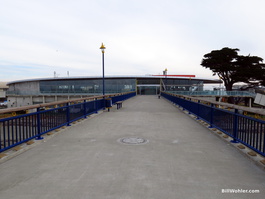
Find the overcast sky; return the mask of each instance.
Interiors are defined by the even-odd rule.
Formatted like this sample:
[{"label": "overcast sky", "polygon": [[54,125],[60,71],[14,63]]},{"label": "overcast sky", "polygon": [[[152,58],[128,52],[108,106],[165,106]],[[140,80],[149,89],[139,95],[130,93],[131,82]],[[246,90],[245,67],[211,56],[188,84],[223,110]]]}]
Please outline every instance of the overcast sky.
[{"label": "overcast sky", "polygon": [[210,70],[203,68],[200,64],[204,54],[225,47],[240,48],[239,54],[246,55],[250,54],[265,58],[265,19],[264,15],[265,5],[265,0],[0,0],[0,81],[6,81],[54,76],[54,70],[59,77],[66,77],[69,70],[70,76],[102,76],[101,50],[100,52],[101,41],[106,45],[105,61],[105,75],[131,75],[162,74],[163,69],[168,68],[168,74],[193,74],[197,77],[217,79]]}]

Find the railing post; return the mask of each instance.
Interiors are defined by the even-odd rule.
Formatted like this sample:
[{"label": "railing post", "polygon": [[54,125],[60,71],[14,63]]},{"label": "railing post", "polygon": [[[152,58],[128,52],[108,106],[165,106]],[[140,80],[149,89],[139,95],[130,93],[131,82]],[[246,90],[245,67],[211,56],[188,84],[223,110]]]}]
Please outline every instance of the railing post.
[{"label": "railing post", "polygon": [[106,108],[106,102],[105,95],[102,100],[103,100],[103,110],[107,109]]},{"label": "railing post", "polygon": [[237,139],[238,137],[238,109],[235,109],[234,115],[233,130],[233,140],[230,141],[233,143],[238,143]]},{"label": "railing post", "polygon": [[[188,109],[188,114],[191,114],[190,109]],[[189,100],[192,104],[192,98],[189,98]]]},{"label": "railing post", "polygon": [[96,97],[94,100],[94,112],[97,113],[98,113],[98,102]]},{"label": "railing post", "polygon": [[41,135],[41,123],[40,112],[40,108],[37,108],[37,128],[38,136],[34,139],[38,140],[42,140],[43,138]]},{"label": "railing post", "polygon": [[84,113],[84,118],[87,118],[86,114],[87,116],[86,111],[86,100],[84,100],[83,109],[84,107],[84,111],[83,115]]},{"label": "railing post", "polygon": [[67,109],[66,116],[67,122],[67,126],[71,126],[70,123],[70,104],[68,101],[66,104]]},{"label": "railing post", "polygon": [[199,114],[200,116],[200,100],[198,100],[198,104],[197,113],[197,118],[195,119],[199,120],[200,119]]},{"label": "railing post", "polygon": [[210,124],[209,128],[213,128],[212,123],[213,125],[213,116],[214,106],[211,102],[211,107],[210,111],[211,109],[210,114]]}]

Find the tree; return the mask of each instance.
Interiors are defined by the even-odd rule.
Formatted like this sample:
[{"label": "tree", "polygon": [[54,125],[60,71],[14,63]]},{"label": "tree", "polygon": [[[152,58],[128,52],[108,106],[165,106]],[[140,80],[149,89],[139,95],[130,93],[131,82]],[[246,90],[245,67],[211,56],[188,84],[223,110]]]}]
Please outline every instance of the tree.
[{"label": "tree", "polygon": [[[237,76],[242,78],[246,80],[244,82],[251,84],[259,82],[260,84],[264,84],[265,82],[264,80],[265,74],[264,75],[265,69],[265,64],[261,63],[263,62],[263,59],[259,57],[255,56],[251,56],[250,55],[246,56],[238,56],[237,61],[237,68],[238,68],[237,72]],[[233,77],[231,78],[237,79],[237,77]]]},{"label": "tree", "polygon": [[213,75],[218,75],[221,80],[223,80],[225,86],[227,91],[231,91],[234,83],[239,82],[244,82],[248,83],[252,81],[257,80],[261,82],[261,83],[265,83],[265,78],[264,72],[265,64],[262,63],[263,59],[259,57],[255,56],[249,56],[251,55],[246,56],[238,55],[239,48],[233,49],[226,47],[220,50],[214,50],[207,54],[205,54],[203,59],[201,63],[202,66],[208,68],[213,71]]}]

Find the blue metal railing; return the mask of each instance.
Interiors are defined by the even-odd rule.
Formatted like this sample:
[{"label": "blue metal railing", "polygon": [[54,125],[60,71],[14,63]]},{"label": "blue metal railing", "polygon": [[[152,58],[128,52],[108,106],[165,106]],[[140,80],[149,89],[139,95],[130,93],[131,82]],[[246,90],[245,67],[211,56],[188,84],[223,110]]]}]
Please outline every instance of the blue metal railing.
[{"label": "blue metal railing", "polygon": [[221,97],[230,96],[235,96],[239,97],[242,96],[255,97],[256,95],[256,93],[252,93],[247,91],[167,91],[170,93],[178,95],[182,95],[199,96],[223,96]]},{"label": "blue metal railing", "polygon": [[239,142],[247,146],[261,155],[265,156],[265,121],[246,116],[238,113],[237,109],[233,112],[215,107],[214,104],[209,105],[198,102],[193,101],[178,97],[176,95],[163,92],[162,91],[161,95],[173,103],[178,105],[184,109],[197,116],[198,119],[202,119],[208,123],[210,128],[216,128],[233,138],[232,142]]},{"label": "blue metal railing", "polygon": [[119,101],[123,101],[132,97],[136,95],[136,92],[130,92],[132,93],[128,93],[124,95],[119,95],[111,97],[112,99],[112,103],[114,104]]},{"label": "blue metal railing", "polygon": [[[4,151],[22,143],[23,143],[35,138],[38,139],[42,139],[42,135],[53,130],[61,127],[67,125],[69,126],[71,122],[78,120],[105,108],[106,103],[105,97],[100,99],[96,99],[92,101],[85,101],[81,103],[74,104],[66,103],[61,107],[45,110],[37,109],[37,112],[26,114],[8,118],[0,119],[0,152]],[[113,103],[118,101],[125,100],[136,95],[136,92],[121,94],[120,95],[108,96],[113,99]]]}]

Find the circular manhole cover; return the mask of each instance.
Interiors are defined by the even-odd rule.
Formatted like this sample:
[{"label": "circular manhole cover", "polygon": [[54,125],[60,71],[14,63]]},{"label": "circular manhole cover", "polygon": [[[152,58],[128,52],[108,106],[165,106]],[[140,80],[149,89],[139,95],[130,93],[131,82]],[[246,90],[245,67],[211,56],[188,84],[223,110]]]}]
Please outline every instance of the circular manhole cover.
[{"label": "circular manhole cover", "polygon": [[148,143],[148,140],[143,138],[137,137],[125,137],[127,138],[122,138],[118,140],[120,142],[124,144],[135,145],[143,144]]}]

